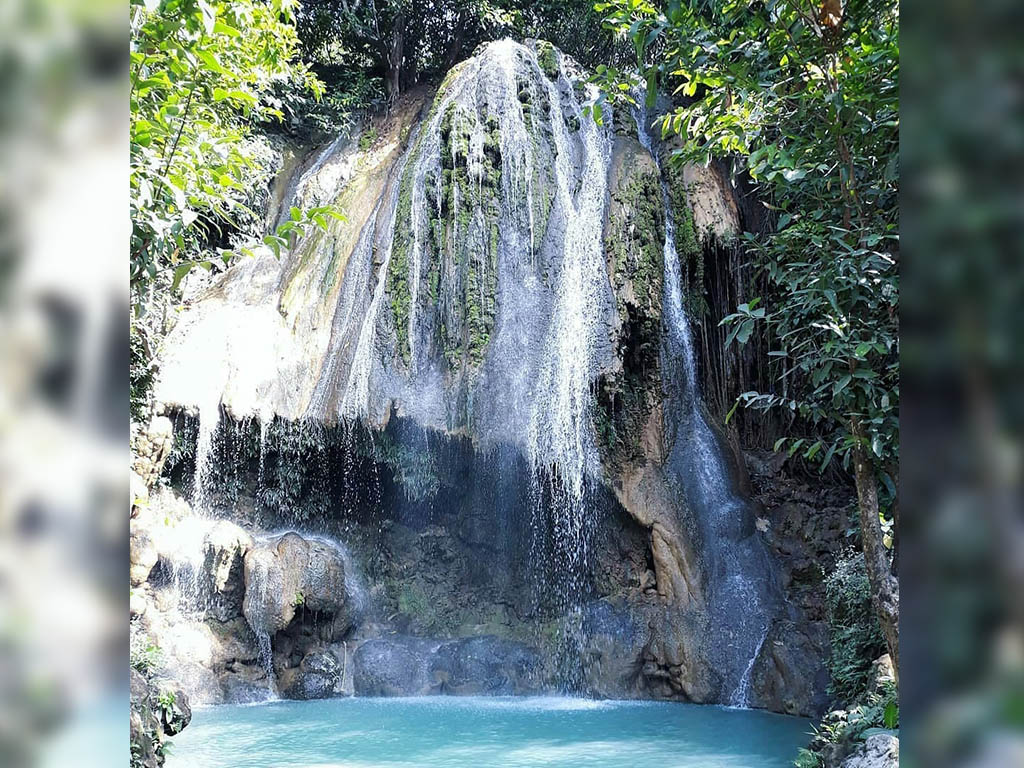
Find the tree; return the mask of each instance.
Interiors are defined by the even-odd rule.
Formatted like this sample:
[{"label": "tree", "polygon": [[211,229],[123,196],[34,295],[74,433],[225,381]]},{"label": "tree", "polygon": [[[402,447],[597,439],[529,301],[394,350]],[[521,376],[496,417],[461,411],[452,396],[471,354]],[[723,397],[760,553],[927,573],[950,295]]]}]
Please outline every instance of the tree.
[{"label": "tree", "polygon": [[[281,89],[319,93],[320,83],[297,58],[298,41],[292,22],[293,0],[144,0],[133,0],[131,8],[130,160],[131,223],[130,284],[137,312],[144,306],[155,282],[172,271],[171,290],[195,264],[211,269],[230,260],[233,233],[243,241],[261,234],[262,220],[252,208],[254,190],[266,187],[273,169],[265,157],[268,146],[254,137],[253,127],[261,121],[282,118],[278,98],[272,95]],[[289,233],[311,221],[319,223],[333,211],[320,209],[297,214],[284,230],[267,236],[266,245],[278,252]]]},{"label": "tree", "polygon": [[763,201],[776,213],[774,231],[744,235],[766,294],[721,321],[730,328],[728,342],[746,343],[758,332],[770,340],[780,373],[777,392],[741,392],[737,402],[756,408],[785,408],[799,416],[804,433],[778,441],[824,469],[837,457],[852,471],[858,497],[858,517],[874,607],[898,670],[899,591],[886,547],[883,511],[895,518],[898,502],[894,479],[898,458],[898,61],[898,8],[889,0],[792,0],[673,0],[663,12],[645,0],[616,0],[598,5],[612,27],[631,38],[651,95],[660,87],[682,96],[684,103],[659,119],[663,134],[678,134],[684,142],[674,161],[707,163],[712,157],[741,158]]}]

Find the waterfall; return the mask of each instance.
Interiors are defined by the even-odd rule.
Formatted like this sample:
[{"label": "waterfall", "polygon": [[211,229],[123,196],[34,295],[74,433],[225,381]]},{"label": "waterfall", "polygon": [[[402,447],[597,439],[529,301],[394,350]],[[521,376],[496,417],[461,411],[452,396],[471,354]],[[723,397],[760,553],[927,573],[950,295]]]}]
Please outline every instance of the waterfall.
[{"label": "waterfall", "polygon": [[220,404],[218,399],[211,399],[200,405],[198,417],[198,435],[196,445],[194,478],[193,479],[193,508],[197,513],[204,514],[209,511],[210,501],[210,490],[214,442],[220,422]]},{"label": "waterfall", "polygon": [[739,708],[749,708],[751,704],[750,699],[750,689],[753,671],[754,667],[768,634],[768,626],[765,625],[764,630],[753,654],[750,658],[740,678],[739,682],[730,699],[730,705]]},{"label": "waterfall", "polygon": [[[578,191],[574,192],[570,184],[572,174],[568,132],[559,93],[554,83],[542,76],[547,87],[556,155],[555,172],[557,200],[565,216],[565,232],[562,253],[563,260],[556,285],[554,315],[544,347],[544,355],[529,427],[528,448],[534,467],[548,471],[554,466],[561,484],[574,500],[582,499],[586,473],[599,473],[590,417],[592,365],[592,350],[600,329],[599,297],[607,282],[602,242],[602,227],[607,191],[607,168],[610,157],[611,143],[608,129],[583,116],[574,92],[570,89],[572,116],[581,121],[583,140],[583,170]],[[578,521],[570,521],[573,528],[578,527]]]},{"label": "waterfall", "polygon": [[[764,549],[754,535],[744,536],[740,528],[746,510],[744,501],[731,489],[728,469],[720,446],[703,413],[692,334],[682,292],[682,274],[675,242],[675,224],[666,175],[661,173],[662,196],[666,217],[664,256],[663,318],[671,352],[681,360],[684,382],[680,406],[681,424],[689,427],[688,440],[677,439],[676,446],[685,446],[680,457],[684,476],[691,478],[686,491],[700,511],[705,529],[705,554],[714,567],[710,570],[714,592],[713,618],[719,639],[716,649],[720,666],[732,668],[738,660],[745,665],[735,676],[729,701],[737,706],[748,707],[750,678],[770,625],[768,587],[758,581],[769,570],[761,565],[765,558]],[[650,153],[660,169],[662,160],[649,132],[647,112],[641,107],[634,114],[641,143]]]}]

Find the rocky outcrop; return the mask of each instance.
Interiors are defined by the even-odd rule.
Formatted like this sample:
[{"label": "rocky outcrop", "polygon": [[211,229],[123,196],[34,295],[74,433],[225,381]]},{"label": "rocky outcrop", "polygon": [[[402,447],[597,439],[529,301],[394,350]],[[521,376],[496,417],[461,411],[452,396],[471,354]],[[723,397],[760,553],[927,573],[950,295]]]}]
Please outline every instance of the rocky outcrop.
[{"label": "rocky outcrop", "polygon": [[587,693],[596,697],[609,698],[638,695],[643,664],[642,657],[648,638],[647,626],[643,614],[632,610],[633,606],[622,599],[601,599],[590,603],[584,609],[582,628],[585,639],[582,650],[584,686]]},{"label": "rocky outcrop", "polygon": [[842,762],[840,768],[899,768],[899,739],[894,735],[885,733],[869,735],[859,748]]},{"label": "rocky outcrop", "polygon": [[143,526],[130,523],[129,538],[129,579],[132,587],[137,587],[146,582],[159,559],[159,553],[150,533]]},{"label": "rocky outcrop", "polygon": [[333,653],[325,650],[313,650],[306,654],[298,667],[285,670],[278,682],[278,688],[282,696],[292,699],[313,699],[328,698],[340,692],[339,687],[341,683],[342,666]]},{"label": "rocky outcrop", "polygon": [[140,478],[142,487],[147,489],[154,486],[162,471],[165,461],[170,453],[173,441],[173,426],[170,420],[163,416],[155,416],[146,428],[133,434],[132,447],[133,462],[132,471]]},{"label": "rocky outcrop", "polygon": [[239,615],[245,593],[244,562],[247,554],[255,545],[253,537],[238,525],[225,520],[217,520],[207,532],[204,544],[205,555],[203,568],[209,579],[210,601],[207,612],[219,621],[226,622]]},{"label": "rocky outcrop", "polygon": [[130,672],[130,763],[133,768],[156,768],[164,764],[169,737],[177,735],[190,723],[192,715],[188,697],[181,687],[172,681],[153,679],[133,668]]},{"label": "rocky outcrop", "polygon": [[438,644],[419,638],[396,636],[391,636],[369,640],[362,644],[354,654],[353,679],[355,694],[363,696],[396,696],[421,695],[429,692],[428,659]]},{"label": "rocky outcrop", "polygon": [[758,707],[790,715],[811,716],[822,713],[829,705],[827,691],[829,676],[822,650],[828,648],[828,631],[824,622],[800,623],[789,620],[778,620],[772,624],[755,663],[752,682],[754,692],[753,703]]},{"label": "rocky outcrop", "polygon": [[288,533],[275,540],[259,544],[248,551],[244,559],[244,576],[245,592],[242,611],[254,630],[274,634],[290,624],[298,611],[306,609],[341,618],[341,631],[347,630],[345,564],[337,549],[323,542],[307,540],[295,533]]},{"label": "rocky outcrop", "polygon": [[523,644],[492,636],[477,636],[445,642],[406,636],[390,636],[367,640],[354,653],[354,689],[356,695],[377,696],[400,696],[438,694],[461,695],[515,695],[534,694],[550,689],[550,682],[546,680],[541,658],[537,651]]},{"label": "rocky outcrop", "polygon": [[544,691],[544,684],[541,658],[536,651],[522,644],[492,636],[477,636],[444,643],[434,651],[427,667],[431,692],[460,695],[521,695]]}]

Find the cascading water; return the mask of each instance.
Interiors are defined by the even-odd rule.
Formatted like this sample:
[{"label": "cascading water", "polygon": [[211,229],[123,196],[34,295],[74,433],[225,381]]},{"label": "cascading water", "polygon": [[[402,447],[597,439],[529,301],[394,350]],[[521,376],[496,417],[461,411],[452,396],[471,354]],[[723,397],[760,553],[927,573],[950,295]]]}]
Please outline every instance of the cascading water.
[{"label": "cascading water", "polygon": [[[666,214],[664,257],[664,298],[663,321],[668,337],[667,351],[682,362],[683,385],[673,398],[680,411],[680,429],[686,428],[685,439],[677,439],[673,452],[674,462],[689,481],[686,485],[687,495],[700,512],[700,522],[704,530],[704,553],[712,566],[710,577],[713,592],[712,615],[718,640],[712,654],[721,670],[730,670],[734,681],[728,703],[744,708],[750,705],[750,677],[770,626],[771,585],[762,582],[770,571],[765,564],[766,553],[753,531],[745,532],[742,523],[749,514],[744,501],[730,486],[728,470],[720,446],[703,413],[692,335],[682,293],[682,275],[675,241],[676,229],[666,175],[662,173],[662,196]],[[641,108],[635,114],[640,141],[661,168],[660,153],[649,132],[647,112]]]}]

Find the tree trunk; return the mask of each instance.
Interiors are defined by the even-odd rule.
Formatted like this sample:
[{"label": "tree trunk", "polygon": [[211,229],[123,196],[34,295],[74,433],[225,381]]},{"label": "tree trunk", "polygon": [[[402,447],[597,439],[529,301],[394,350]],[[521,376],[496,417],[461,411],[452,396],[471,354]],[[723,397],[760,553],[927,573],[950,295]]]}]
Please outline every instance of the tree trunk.
[{"label": "tree trunk", "polygon": [[400,13],[394,20],[387,58],[387,68],[385,84],[389,106],[394,104],[400,92],[401,71],[404,55],[404,35],[405,21],[404,14]]},{"label": "tree trunk", "polygon": [[868,457],[862,428],[858,417],[853,417],[851,421],[853,435],[856,441],[853,449],[855,480],[858,497],[858,509],[862,543],[873,606],[880,622],[898,683],[899,677],[898,633],[899,629],[899,590],[897,578],[893,576],[885,549],[879,515],[877,488],[874,472]]}]

